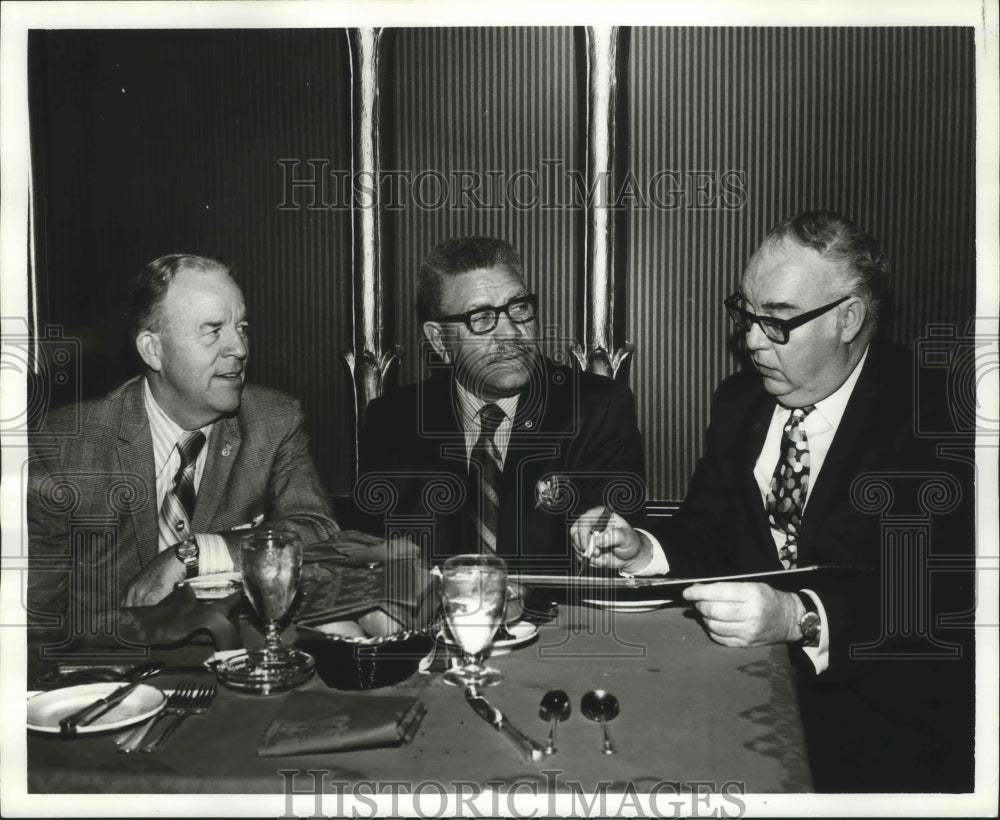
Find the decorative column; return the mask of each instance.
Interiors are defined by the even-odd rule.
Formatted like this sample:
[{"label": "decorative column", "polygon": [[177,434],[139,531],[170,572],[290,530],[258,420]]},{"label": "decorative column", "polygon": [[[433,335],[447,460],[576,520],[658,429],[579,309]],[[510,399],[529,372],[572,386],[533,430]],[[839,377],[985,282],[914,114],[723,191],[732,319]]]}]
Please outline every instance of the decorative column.
[{"label": "decorative column", "polygon": [[587,201],[584,316],[585,343],[572,345],[572,352],[583,369],[612,377],[627,377],[626,363],[635,348],[629,343],[615,350],[614,308],[615,304],[615,250],[616,246],[614,200],[616,132],[619,115],[624,116],[628,113],[619,110],[618,87],[624,80],[619,71],[619,51],[629,30],[615,26],[586,28],[587,84],[586,190],[594,193]]},{"label": "decorative column", "polygon": [[381,166],[380,154],[379,77],[379,48],[382,32],[380,28],[355,28],[348,30],[352,77],[352,181],[363,181],[365,189],[376,192],[366,199],[352,198],[353,231],[352,248],[353,276],[353,314],[354,348],[342,353],[354,379],[356,422],[360,430],[368,403],[382,393],[391,367],[398,365],[401,348],[390,343],[390,328],[386,328],[389,291],[381,260],[381,231],[379,185]]},{"label": "decorative column", "polygon": [[[117,560],[120,522],[133,516],[150,503],[150,492],[142,477],[133,473],[105,474],[95,472],[73,471],[44,477],[39,486],[38,501],[50,514],[63,516],[67,524],[65,551],[60,555],[37,558],[30,570],[50,579],[54,586],[66,577],[68,583],[66,621],[63,625],[48,617],[46,625],[66,627],[63,641],[40,646],[40,657],[47,659],[75,658],[82,660],[107,657],[110,652],[124,659],[136,660],[148,657],[148,646],[129,642],[120,633],[116,613],[125,588],[119,573]],[[77,514],[82,496],[80,488],[107,480],[106,515],[82,516]]]},{"label": "decorative column", "polygon": [[[938,638],[933,629],[952,613],[937,613],[932,606],[931,578],[935,570],[962,569],[961,565],[933,567],[935,556],[932,550],[932,515],[942,515],[955,509],[961,500],[962,488],[954,477],[946,473],[922,473],[901,471],[863,474],[851,486],[851,500],[861,512],[880,515],[881,541],[881,610],[880,635],[875,641],[850,646],[850,658],[883,658],[912,659],[936,657],[960,657],[961,646]],[[916,498],[916,509],[911,509],[910,498]]]}]

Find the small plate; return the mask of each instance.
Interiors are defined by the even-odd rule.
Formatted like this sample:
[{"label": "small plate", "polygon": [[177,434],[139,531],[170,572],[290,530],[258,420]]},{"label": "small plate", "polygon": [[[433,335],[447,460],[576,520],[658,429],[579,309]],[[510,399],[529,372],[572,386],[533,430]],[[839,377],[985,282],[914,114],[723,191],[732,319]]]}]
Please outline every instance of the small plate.
[{"label": "small plate", "polygon": [[[53,690],[30,697],[27,702],[27,727],[40,732],[59,734],[61,720],[95,701],[112,693],[123,684],[117,683],[92,683]],[[91,723],[77,728],[76,734],[89,734],[121,729],[143,721],[155,715],[165,707],[166,697],[159,689],[142,683],[119,703]]]},{"label": "small plate", "polygon": [[614,612],[627,613],[640,613],[651,612],[673,603],[673,599],[627,601],[617,600],[583,599],[584,604]]},{"label": "small plate", "polygon": [[[511,636],[494,640],[490,657],[497,657],[508,653],[514,649],[519,648],[533,641],[538,635],[537,626],[527,621],[520,622],[502,627]],[[458,649],[458,644],[444,628],[436,634],[437,639],[451,648]]]},{"label": "small plate", "polygon": [[200,576],[184,581],[178,582],[178,586],[188,586],[199,600],[218,600],[242,589],[242,575],[238,572],[223,572]]}]

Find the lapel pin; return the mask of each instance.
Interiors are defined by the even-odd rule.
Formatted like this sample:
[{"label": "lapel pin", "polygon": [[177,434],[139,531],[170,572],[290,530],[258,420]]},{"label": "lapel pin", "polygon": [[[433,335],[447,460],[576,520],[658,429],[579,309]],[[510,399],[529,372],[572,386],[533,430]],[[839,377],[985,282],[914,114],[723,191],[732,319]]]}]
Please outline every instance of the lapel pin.
[{"label": "lapel pin", "polygon": [[228,443],[222,448],[221,455],[224,457],[228,457],[231,453],[231,447]]},{"label": "lapel pin", "polygon": [[524,422],[523,426],[526,428],[530,429],[533,425],[533,421],[529,419]]}]

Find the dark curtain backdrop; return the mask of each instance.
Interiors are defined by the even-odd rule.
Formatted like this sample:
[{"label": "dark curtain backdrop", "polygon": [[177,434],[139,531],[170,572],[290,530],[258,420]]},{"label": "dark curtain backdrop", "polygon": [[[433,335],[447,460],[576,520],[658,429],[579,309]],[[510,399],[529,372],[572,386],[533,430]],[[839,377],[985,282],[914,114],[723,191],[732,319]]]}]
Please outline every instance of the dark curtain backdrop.
[{"label": "dark curtain backdrop", "polygon": [[349,493],[353,458],[353,392],[340,353],[351,344],[351,222],[349,209],[308,209],[309,191],[296,192],[303,207],[281,208],[287,198],[284,159],[300,160],[297,177],[309,176],[308,159],[326,160],[331,168],[350,168],[350,79],[346,32],[340,30],[34,31],[29,36],[29,73],[36,210],[40,222],[39,301],[40,324],[57,324],[84,344],[82,394],[101,396],[137,370],[121,331],[126,289],[144,264],[165,253],[193,252],[235,261],[251,324],[250,380],[288,391],[302,401],[317,460],[331,492]]},{"label": "dark curtain backdrop", "polygon": [[[652,500],[680,500],[701,448],[712,387],[737,367],[720,301],[735,285],[753,247],[775,220],[804,208],[828,207],[850,215],[883,240],[892,259],[897,317],[890,336],[913,345],[934,322],[963,326],[975,312],[974,45],[971,28],[810,29],[642,28],[630,32],[624,91],[629,113],[621,128],[623,171],[630,172],[620,215],[624,339],[637,345],[631,376],[645,439]],[[309,418],[315,454],[332,493],[349,493],[353,462],[353,393],[340,353],[351,344],[351,216],[326,189],[313,209],[308,185],[297,190],[288,209],[288,173],[309,178],[312,158],[325,170],[350,170],[350,71],[344,30],[259,30],[251,31],[32,31],[29,48],[40,319],[83,341],[83,395],[101,395],[132,372],[118,335],[123,291],[141,264],[163,253],[187,249],[237,260],[253,324],[252,379],[298,395]],[[400,380],[410,382],[421,375],[413,291],[416,266],[433,244],[454,234],[479,232],[505,236],[523,251],[528,282],[542,294],[544,333],[557,353],[582,336],[584,212],[573,200],[572,174],[583,169],[585,93],[580,32],[569,28],[403,29],[387,32],[383,41],[382,103],[384,167],[394,171],[399,205],[382,211],[396,340],[406,348]]]}]

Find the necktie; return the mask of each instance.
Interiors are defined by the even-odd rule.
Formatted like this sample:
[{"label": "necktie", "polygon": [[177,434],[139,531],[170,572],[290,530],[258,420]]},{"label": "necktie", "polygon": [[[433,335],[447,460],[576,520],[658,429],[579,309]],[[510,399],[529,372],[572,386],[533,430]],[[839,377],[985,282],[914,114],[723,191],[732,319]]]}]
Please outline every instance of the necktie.
[{"label": "necktie", "polygon": [[191,522],[195,501],[194,477],[197,457],[206,440],[204,434],[195,430],[179,440],[177,446],[180,457],[180,466],[174,478],[172,486],[164,498],[159,514],[159,547],[161,551],[191,535]]},{"label": "necktie", "polygon": [[470,473],[471,482],[470,513],[479,539],[481,552],[496,552],[499,514],[502,461],[501,455],[494,440],[495,431],[506,416],[496,404],[489,403],[480,408],[480,435],[471,452]]},{"label": "necktie", "polygon": [[802,422],[814,410],[815,406],[793,409],[790,417],[783,429],[780,457],[772,477],[766,501],[766,508],[770,525],[786,534],[785,544],[779,548],[779,557],[785,569],[795,568],[797,561],[797,547],[798,535],[809,485],[809,472],[810,462],[807,436]]}]

